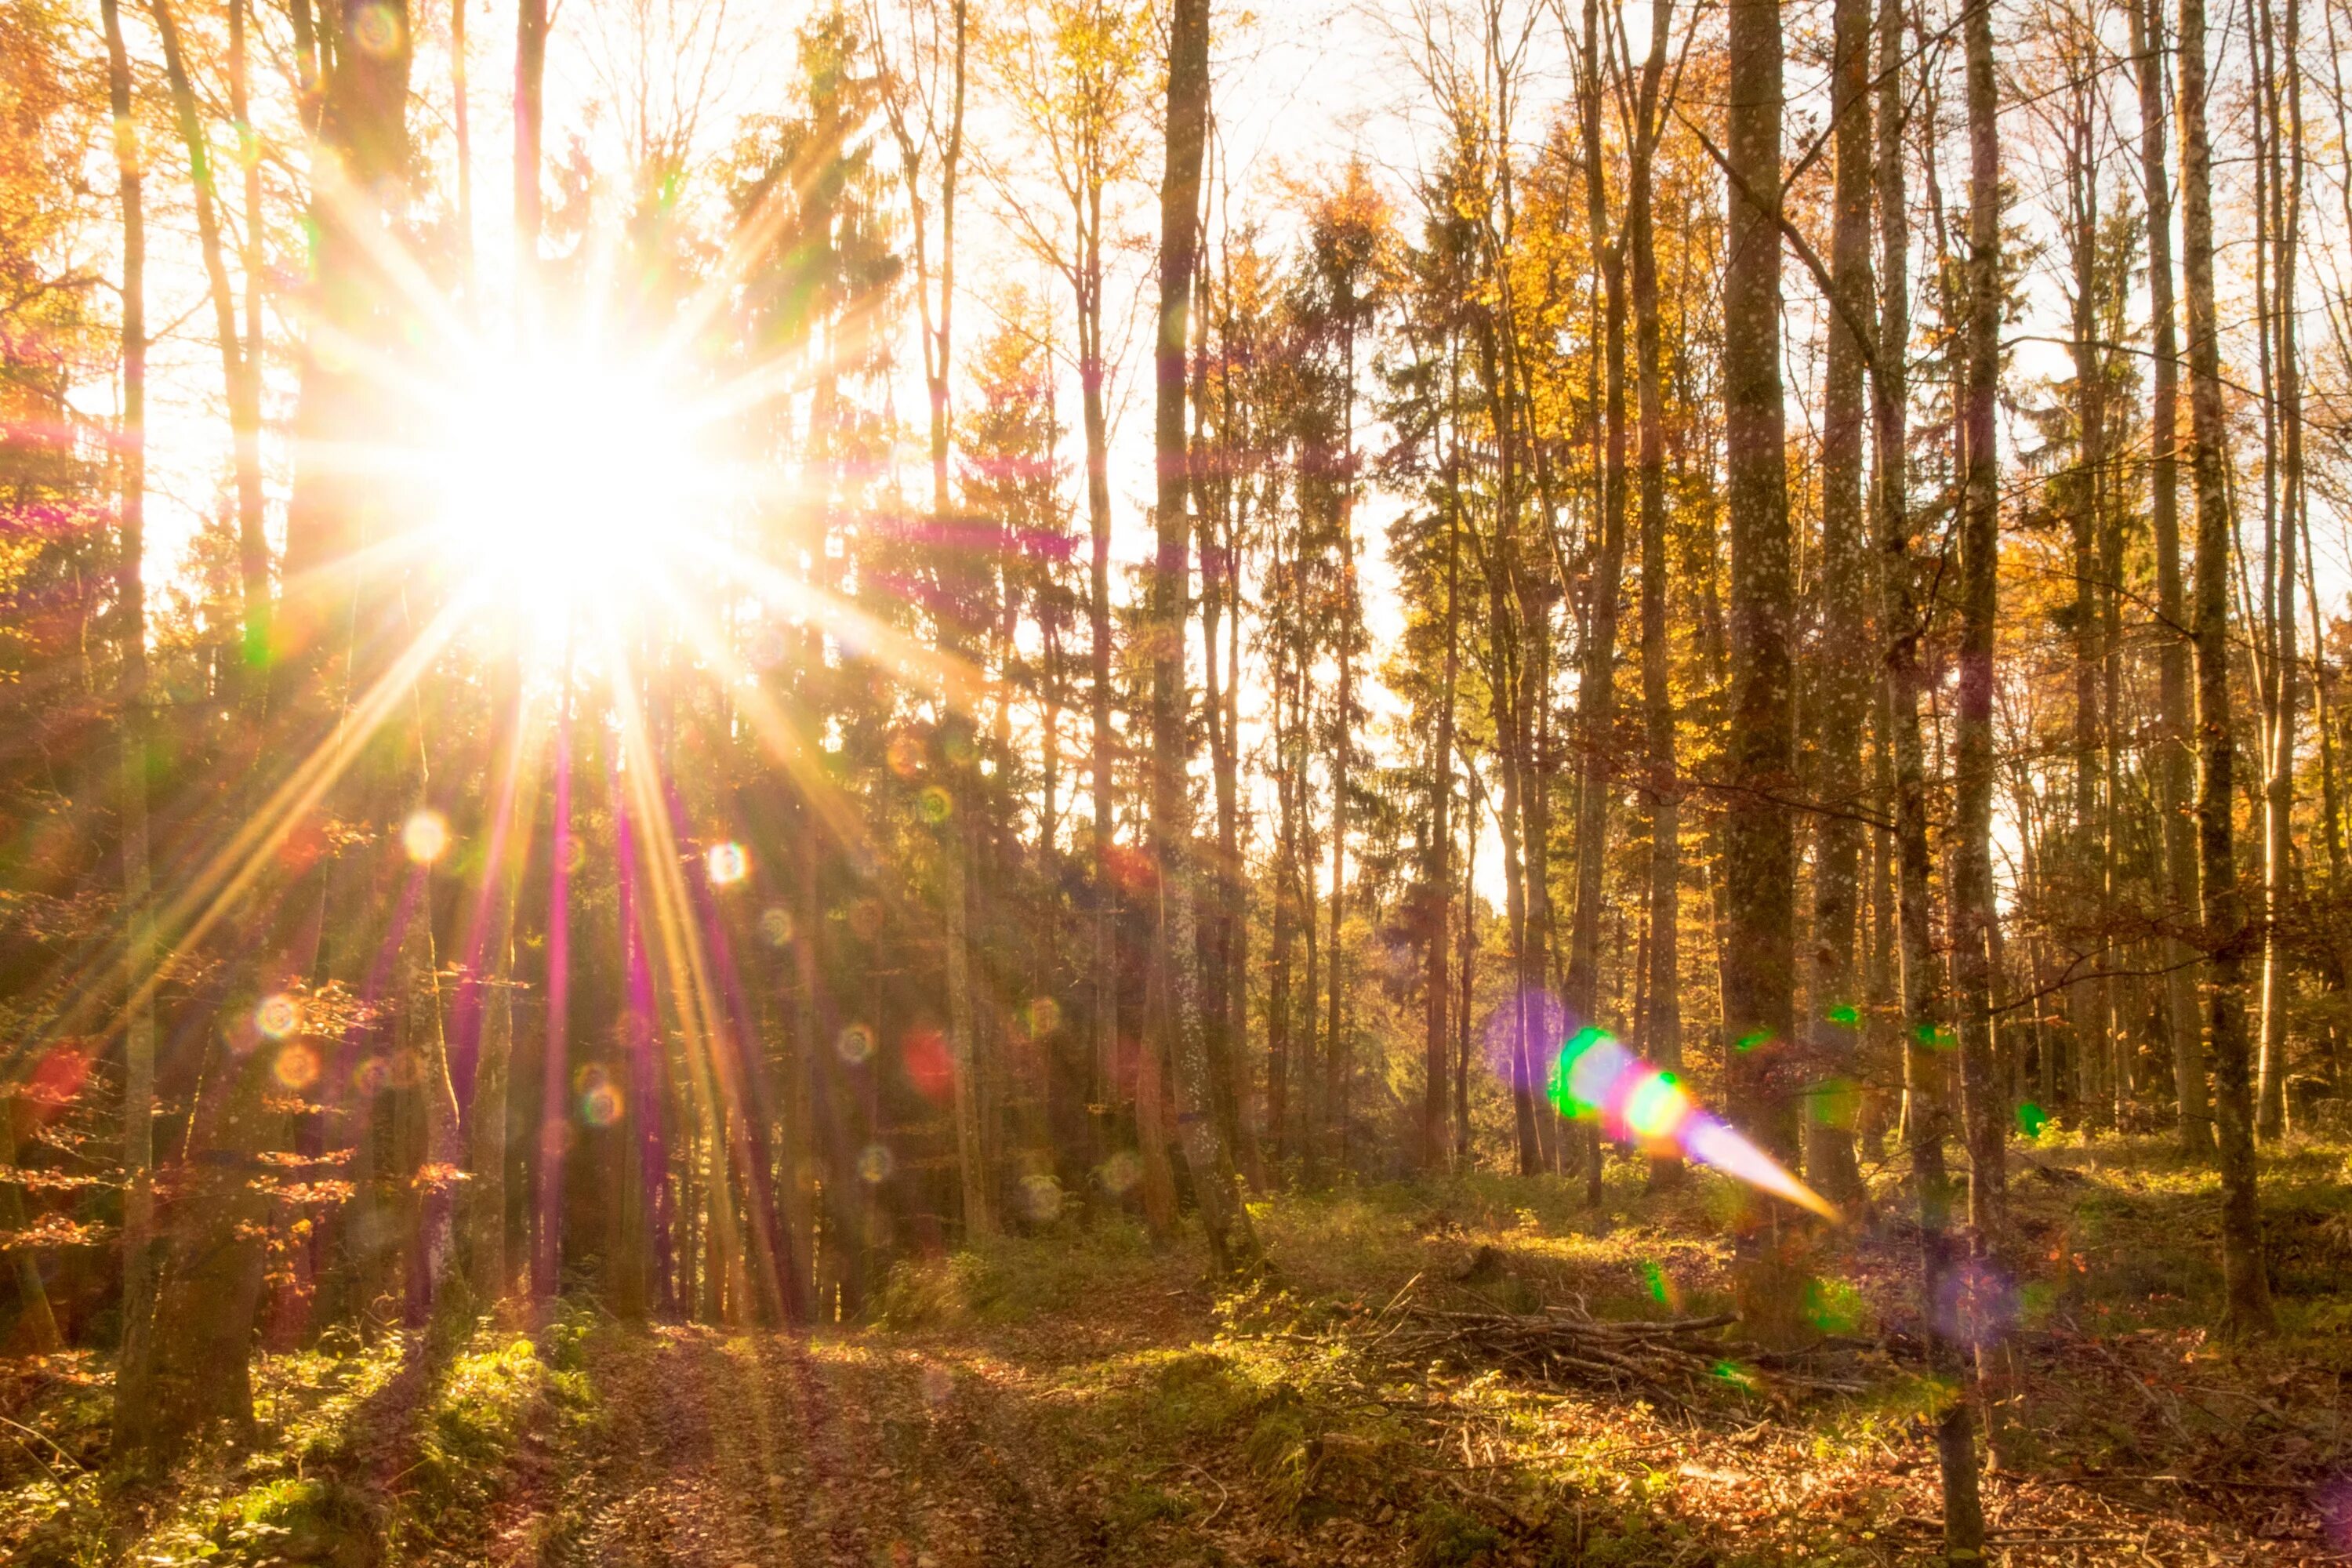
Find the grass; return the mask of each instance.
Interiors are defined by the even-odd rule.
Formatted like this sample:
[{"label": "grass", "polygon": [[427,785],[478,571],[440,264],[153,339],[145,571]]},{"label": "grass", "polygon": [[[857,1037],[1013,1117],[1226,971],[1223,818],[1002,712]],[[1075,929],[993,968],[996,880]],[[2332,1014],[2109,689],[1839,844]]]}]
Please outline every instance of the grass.
[{"label": "grass", "polygon": [[[488,1319],[446,1318],[421,1334],[392,1330],[370,1341],[333,1334],[310,1349],[258,1358],[254,1374],[260,1443],[243,1452],[215,1444],[187,1454],[161,1485],[131,1492],[93,1460],[68,1473],[21,1478],[0,1496],[0,1558],[62,1568],[129,1560],[158,1567],[318,1563],[335,1568],[375,1568],[376,1563],[478,1561],[476,1532],[527,1424],[546,1407],[583,1410],[593,1397],[576,1364],[586,1318],[574,1308],[532,1337]],[[105,1402],[94,1395],[46,1406],[57,1429],[89,1453],[89,1436],[103,1433]]]},{"label": "grass", "polygon": [[[1820,1245],[1810,1316],[1822,1331],[1884,1347],[1854,1352],[1864,1393],[1800,1398],[1758,1370],[1734,1366],[1693,1405],[1526,1383],[1477,1365],[1399,1366],[1364,1351],[1364,1331],[1402,1289],[1519,1310],[1569,1300],[1604,1318],[1706,1314],[1728,1302],[1736,1192],[1707,1174],[1656,1194],[1633,1161],[1614,1165],[1597,1209],[1567,1183],[1487,1175],[1286,1196],[1252,1205],[1273,1266],[1241,1289],[1209,1289],[1196,1242],[1162,1246],[1124,1219],[1064,1225],[894,1269],[867,1328],[828,1331],[782,1354],[867,1413],[900,1480],[866,1477],[820,1501],[835,1521],[907,1506],[887,1489],[925,1472],[919,1501],[985,1495],[940,1479],[975,1442],[1061,1517],[1090,1521],[1097,1561],[1150,1563],[1296,1558],[1428,1564],[1885,1564],[1934,1544],[1939,1509],[1926,1419],[1949,1394],[1904,1349],[1919,1332],[1916,1238],[1900,1184],[1882,1173],[1870,1215]],[[2314,1491],[2352,1463],[2352,1147],[2305,1142],[2265,1156],[2263,1189],[2281,1331],[2242,1345],[2216,1338],[2218,1183],[2155,1141],[2046,1136],[2013,1169],[2014,1377],[1996,1389],[2005,1474],[1987,1486],[2012,1563],[2174,1561],[2296,1563],[2327,1561]],[[602,1326],[584,1305],[536,1328],[478,1318],[264,1358],[256,1371],[261,1447],[192,1455],[162,1492],[123,1496],[103,1472],[106,1373],[88,1356],[5,1368],[11,1447],[0,1460],[0,1559],[42,1564],[478,1563],[538,1451],[561,1480],[524,1528],[544,1563],[591,1560],[604,1499],[579,1453],[615,1398],[614,1368],[635,1356],[636,1402],[691,1342],[725,1347],[709,1419],[729,1420],[727,1377],[755,1378],[764,1340]],[[764,1406],[780,1453],[806,1442],[785,1400]],[[2074,1540],[2068,1560],[2024,1536]]]}]

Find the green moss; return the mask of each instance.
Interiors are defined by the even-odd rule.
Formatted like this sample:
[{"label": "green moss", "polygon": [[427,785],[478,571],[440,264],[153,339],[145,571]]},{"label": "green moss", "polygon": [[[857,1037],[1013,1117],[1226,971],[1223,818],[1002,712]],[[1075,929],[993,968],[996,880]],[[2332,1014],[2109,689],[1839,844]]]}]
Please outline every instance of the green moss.
[{"label": "green moss", "polygon": [[1414,1516],[1412,1526],[1414,1562],[1425,1568],[1466,1568],[1499,1549],[1503,1542],[1502,1533],[1482,1520],[1444,1500],[1432,1500]]}]

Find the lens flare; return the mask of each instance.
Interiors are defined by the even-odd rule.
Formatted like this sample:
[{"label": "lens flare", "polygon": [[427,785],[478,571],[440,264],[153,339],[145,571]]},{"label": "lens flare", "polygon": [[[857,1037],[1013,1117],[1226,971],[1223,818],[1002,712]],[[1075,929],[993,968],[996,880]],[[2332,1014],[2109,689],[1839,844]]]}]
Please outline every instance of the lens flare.
[{"label": "lens flare", "polygon": [[1835,1222],[1839,1212],[1748,1139],[1694,1102],[1671,1074],[1636,1058],[1602,1029],[1588,1026],[1568,1038],[1553,1063],[1549,1083],[1549,1097],[1562,1115],[1600,1121],[1612,1135],[1635,1142],[1653,1152],[1675,1151],[1769,1194]]},{"label": "lens flare", "polygon": [[306,1044],[296,1042],[281,1048],[275,1058],[272,1071],[278,1082],[287,1089],[299,1092],[316,1083],[320,1075],[320,1063],[318,1054]]},{"label": "lens flare", "polygon": [[714,887],[728,887],[741,882],[749,872],[748,852],[740,843],[727,841],[711,846],[705,854],[707,879]]},{"label": "lens flare", "polygon": [[598,1128],[610,1127],[619,1120],[625,1108],[625,1099],[620,1089],[601,1067],[592,1065],[582,1069],[575,1079],[580,1119],[586,1125]]},{"label": "lens flare", "polygon": [[425,807],[411,815],[403,826],[402,838],[404,849],[410,859],[419,865],[429,865],[439,859],[447,850],[451,838],[447,822],[440,813]]},{"label": "lens flare", "polygon": [[299,1006],[290,995],[277,994],[265,998],[257,1007],[254,1016],[255,1026],[265,1036],[273,1040],[281,1039],[295,1032],[300,1022]]}]

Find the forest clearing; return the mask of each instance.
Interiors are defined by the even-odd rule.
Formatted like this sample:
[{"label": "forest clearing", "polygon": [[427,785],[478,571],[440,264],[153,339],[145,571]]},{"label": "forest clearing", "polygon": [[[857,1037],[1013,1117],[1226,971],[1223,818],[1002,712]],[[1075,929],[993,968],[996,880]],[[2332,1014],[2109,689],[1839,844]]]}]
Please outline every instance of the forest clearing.
[{"label": "forest clearing", "polygon": [[2352,889],[2345,676],[2352,642],[2352,2],[2294,0],[0,0],[0,1555],[26,1564],[1474,1563],[2317,1563],[2352,1560]]},{"label": "forest clearing", "polygon": [[[1929,1407],[1900,1212],[1846,1238],[1819,1323],[1829,1348],[1786,1367],[1705,1363],[1622,1384],[1506,1363],[1485,1347],[1394,1342],[1415,1310],[1526,1321],[1569,1303],[1606,1323],[1697,1321],[1730,1304],[1720,1190],[1647,1199],[1626,1171],[1594,1215],[1547,1183],[1496,1177],[1275,1201],[1258,1215],[1277,1267],[1245,1290],[1212,1290],[1196,1238],[1159,1248],[1132,1223],[1067,1228],[900,1270],[868,1328],[797,1336],[686,1325],[629,1326],[577,1303],[536,1325],[509,1312],[267,1358],[256,1373],[263,1436],[251,1451],[207,1453],[167,1489],[124,1507],[101,1474],[108,1428],[103,1361],[78,1354],[14,1368],[7,1397],[19,1442],[1,1473],[0,1548],[22,1563],[978,1563],[1883,1564],[1940,1550]],[[2019,1229],[2036,1252],[2021,1293],[2016,1382],[1998,1400],[2008,1458],[1986,1480],[1988,1538],[2011,1563],[2317,1563],[2340,1561],[2347,1292],[2352,1229],[2340,1146],[2312,1146],[2271,1167],[2283,1331],[2258,1348],[2231,1349],[2205,1332],[2215,1193],[2158,1147],[2116,1142],[2037,1152],[2054,1178],[2021,1192]]]}]

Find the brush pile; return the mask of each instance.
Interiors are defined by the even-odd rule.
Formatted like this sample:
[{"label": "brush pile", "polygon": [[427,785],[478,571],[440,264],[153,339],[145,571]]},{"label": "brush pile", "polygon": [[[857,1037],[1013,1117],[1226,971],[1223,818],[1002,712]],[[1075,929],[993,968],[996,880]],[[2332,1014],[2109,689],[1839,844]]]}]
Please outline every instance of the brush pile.
[{"label": "brush pile", "polygon": [[1555,1386],[1578,1386],[1645,1394],[1681,1404],[1708,1386],[1785,1392],[1859,1392],[1864,1385],[1852,1377],[1822,1376],[1812,1363],[1845,1346],[1837,1342],[1811,1352],[1772,1352],[1723,1333],[1738,1321],[1735,1314],[1641,1321],[1596,1320],[1580,1304],[1551,1303],[1525,1313],[1491,1308],[1446,1308],[1416,1300],[1411,1285],[1377,1317],[1362,1343],[1366,1352],[1404,1366],[1439,1364],[1464,1371],[1500,1370],[1515,1377]]}]

